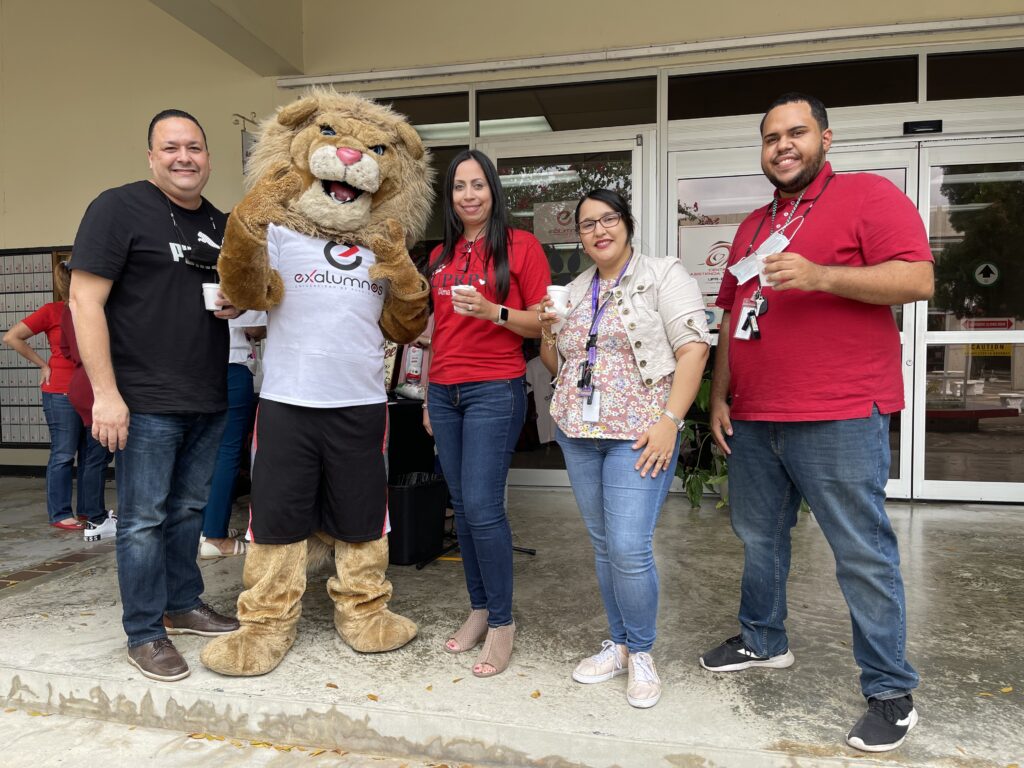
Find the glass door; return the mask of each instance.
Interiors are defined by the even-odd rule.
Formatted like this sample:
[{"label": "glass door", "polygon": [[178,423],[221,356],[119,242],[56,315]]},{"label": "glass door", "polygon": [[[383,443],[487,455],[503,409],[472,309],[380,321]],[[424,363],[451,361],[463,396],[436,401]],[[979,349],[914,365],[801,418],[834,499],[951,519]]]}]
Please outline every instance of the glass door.
[{"label": "glass door", "polygon": [[915,496],[921,498],[1024,502],[1024,325],[1024,143],[989,140],[986,144],[935,146],[924,148],[921,173],[922,203],[936,265],[936,293],[927,306],[927,324],[917,352],[924,363],[917,372],[917,389],[923,393],[914,412],[916,461],[913,468]]},{"label": "glass door", "polygon": [[[542,244],[547,255],[554,284],[565,285],[592,264],[580,245],[574,229],[574,209],[580,197],[593,188],[608,188],[620,192],[631,203],[641,242],[650,242],[650,229],[643,216],[643,192],[640,169],[643,165],[644,144],[653,144],[637,137],[627,139],[555,143],[548,141],[479,143],[478,148],[493,159],[500,175],[513,227],[533,233]],[[554,438],[554,425],[547,410],[551,396],[550,375],[540,361],[538,341],[524,340],[524,353],[527,359],[528,407],[527,421],[512,459],[509,481],[512,485],[568,486],[564,460]]]},{"label": "glass door", "polygon": [[[718,329],[722,313],[713,306],[721,281],[733,236],[745,216],[771,199],[774,189],[761,172],[759,148],[754,148],[670,152],[669,200],[668,221],[676,221],[675,233],[669,237],[669,253],[681,259],[688,270],[698,281],[704,294],[710,327]],[[916,304],[893,307],[894,319],[901,333],[904,390],[908,409],[891,419],[890,438],[892,457],[887,493],[891,498],[911,498],[912,432],[906,418],[913,396]],[[827,157],[837,173],[867,171],[886,177],[917,203],[918,192],[917,147],[910,144],[903,146],[878,146],[834,147]]]}]

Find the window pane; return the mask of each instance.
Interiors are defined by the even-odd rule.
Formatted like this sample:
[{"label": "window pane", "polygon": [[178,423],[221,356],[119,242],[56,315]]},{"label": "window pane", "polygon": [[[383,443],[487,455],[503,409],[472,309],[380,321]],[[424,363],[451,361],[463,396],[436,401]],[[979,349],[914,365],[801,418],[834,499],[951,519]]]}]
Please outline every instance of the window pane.
[{"label": "window pane", "polygon": [[929,101],[937,100],[999,97],[1024,95],[1024,78],[1020,74],[1024,69],[1024,49],[927,55],[927,97]]},{"label": "window pane", "polygon": [[469,136],[468,113],[469,115],[468,92],[411,97],[400,97],[392,99],[378,99],[381,103],[388,104],[394,109],[407,117],[416,128],[423,140],[461,140],[468,141]]},{"label": "window pane", "polygon": [[770,102],[786,91],[798,91],[816,96],[829,108],[874,104],[913,102],[917,100],[917,60],[915,56],[806,64],[771,68],[682,75],[668,78],[668,120],[674,120],[749,114],[763,114]]},{"label": "window pane", "polygon": [[443,240],[443,226],[444,219],[442,194],[445,175],[448,167],[453,158],[459,153],[468,148],[467,146],[456,146],[454,147],[437,147],[430,149],[431,157],[431,164],[435,170],[433,187],[435,195],[431,218],[424,236],[410,251],[413,261],[419,266],[425,265],[431,250]]},{"label": "window pane", "polygon": [[1014,319],[1024,317],[1024,255],[1020,249],[1024,239],[1024,163],[989,163],[931,167],[929,226],[930,243],[936,264],[936,293],[930,304],[929,330],[1013,330]]},{"label": "window pane", "polygon": [[931,480],[955,480],[977,482],[1024,482],[1024,421],[1020,411],[1024,400],[1024,344],[951,344],[927,346],[925,477]]},{"label": "window pane", "polygon": [[605,81],[479,92],[477,106],[480,136],[584,129],[626,125],[648,124],[656,122],[656,78],[647,78]]}]

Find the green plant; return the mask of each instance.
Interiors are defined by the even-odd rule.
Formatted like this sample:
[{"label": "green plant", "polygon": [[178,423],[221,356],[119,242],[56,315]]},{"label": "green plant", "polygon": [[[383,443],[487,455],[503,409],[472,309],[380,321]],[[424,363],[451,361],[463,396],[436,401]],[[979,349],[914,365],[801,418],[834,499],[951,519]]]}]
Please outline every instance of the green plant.
[{"label": "green plant", "polygon": [[[728,476],[728,467],[726,457],[714,442],[709,425],[710,367],[704,374],[692,408],[681,433],[684,445],[689,449],[682,453],[675,472],[683,481],[685,491],[692,507],[699,507],[705,488],[720,491]],[[721,508],[727,504],[727,496],[723,493],[715,508]]]}]

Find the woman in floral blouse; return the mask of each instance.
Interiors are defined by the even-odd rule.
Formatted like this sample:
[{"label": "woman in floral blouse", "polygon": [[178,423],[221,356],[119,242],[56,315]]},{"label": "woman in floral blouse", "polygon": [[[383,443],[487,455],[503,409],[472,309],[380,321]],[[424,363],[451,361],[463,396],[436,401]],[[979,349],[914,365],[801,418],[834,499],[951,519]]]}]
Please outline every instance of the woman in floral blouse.
[{"label": "woman in floral blouse", "polygon": [[659,586],[652,545],[655,525],[671,484],[678,454],[679,430],[697,392],[708,354],[709,338],[699,286],[677,260],[648,257],[633,250],[634,222],[627,202],[616,192],[594,189],[581,200],[574,214],[583,249],[595,264],[569,284],[569,310],[557,337],[551,329],[558,320],[548,296],[542,302],[542,358],[556,376],[550,412],[558,427],[556,437],[564,455],[574,494],[594,548],[598,583],[607,614],[611,636],[598,653],[579,662],[572,675],[580,683],[598,683],[628,672],[626,699],[633,707],[653,707],[661,696],[661,683],[650,653],[655,641]]}]

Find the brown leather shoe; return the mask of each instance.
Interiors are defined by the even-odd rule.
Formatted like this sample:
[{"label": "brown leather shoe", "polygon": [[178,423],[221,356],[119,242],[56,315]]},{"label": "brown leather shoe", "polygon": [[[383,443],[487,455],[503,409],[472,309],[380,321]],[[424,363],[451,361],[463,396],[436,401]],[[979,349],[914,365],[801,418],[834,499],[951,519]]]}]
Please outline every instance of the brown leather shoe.
[{"label": "brown leather shoe", "polygon": [[237,620],[220,614],[205,603],[201,603],[198,607],[186,613],[170,615],[164,614],[163,623],[168,635],[185,634],[192,634],[204,636],[216,636],[237,630],[240,625]]},{"label": "brown leather shoe", "polygon": [[144,676],[155,680],[169,682],[183,679],[191,673],[187,664],[169,639],[165,637],[145,644],[128,649],[128,662],[139,670]]}]

